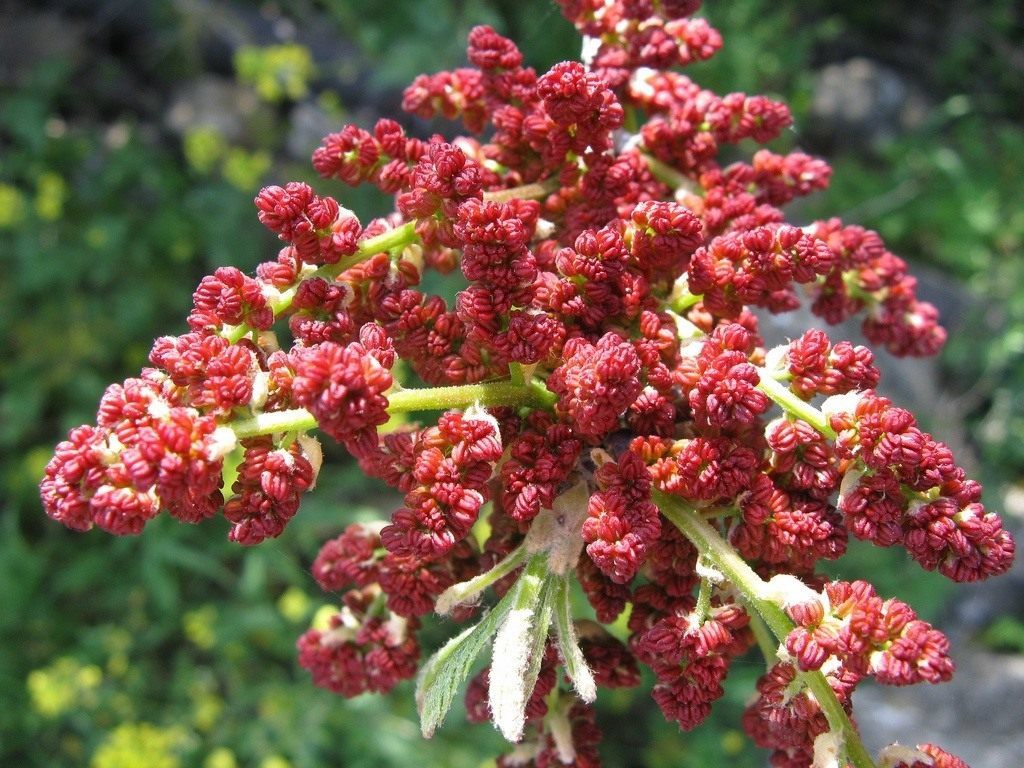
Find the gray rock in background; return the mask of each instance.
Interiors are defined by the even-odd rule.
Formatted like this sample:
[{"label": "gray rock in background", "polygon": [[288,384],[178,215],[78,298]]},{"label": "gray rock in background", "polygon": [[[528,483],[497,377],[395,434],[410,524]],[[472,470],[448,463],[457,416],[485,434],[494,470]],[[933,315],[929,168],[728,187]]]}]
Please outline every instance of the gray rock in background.
[{"label": "gray rock in background", "polygon": [[844,62],[827,65],[816,76],[807,131],[826,144],[842,144],[842,149],[874,149],[888,141],[920,126],[933,108],[922,90],[900,72],[867,58],[855,57]]},{"label": "gray rock in background", "polygon": [[13,87],[20,85],[38,63],[51,58],[77,59],[84,55],[85,47],[86,25],[80,21],[70,20],[56,12],[51,11],[32,13],[16,8],[0,8],[0,86]]},{"label": "gray rock in background", "polygon": [[[953,401],[941,388],[940,366],[935,358],[898,358],[876,345],[868,343],[861,332],[862,315],[832,327],[802,306],[796,311],[777,315],[761,313],[761,329],[768,348],[798,337],[810,328],[823,328],[833,342],[845,340],[870,346],[882,375],[878,391],[893,400],[895,404],[919,414],[924,427],[949,444],[956,451],[965,444],[961,417],[943,404]],[[972,300],[959,285],[937,272],[911,265],[910,270],[918,279],[918,296],[936,306],[940,313],[940,322],[952,333]]]},{"label": "gray rock in background", "polygon": [[339,121],[318,104],[312,101],[306,101],[296,105],[290,112],[288,133],[285,142],[285,148],[290,157],[297,158],[309,157],[312,151],[317,147],[324,136],[341,128]]},{"label": "gray rock in background", "polygon": [[179,135],[183,135],[191,129],[199,127],[212,128],[230,141],[237,141],[244,135],[246,126],[260,108],[260,103],[253,90],[239,85],[231,80],[211,75],[204,75],[185,83],[172,96],[165,117],[166,128]]}]

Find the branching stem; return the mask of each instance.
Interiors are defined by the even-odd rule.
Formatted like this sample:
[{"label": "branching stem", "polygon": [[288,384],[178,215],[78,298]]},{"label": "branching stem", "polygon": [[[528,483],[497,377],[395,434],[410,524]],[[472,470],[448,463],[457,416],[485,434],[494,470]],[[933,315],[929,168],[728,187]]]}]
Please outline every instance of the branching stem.
[{"label": "branching stem", "polygon": [[[780,606],[765,596],[768,592],[768,586],[750,567],[718,532],[696,512],[681,500],[656,490],[652,496],[664,516],[676,526],[691,542],[703,557],[729,579],[752,614],[756,613],[765,623],[778,640],[782,641],[793,629],[794,625]],[[863,744],[857,731],[822,672],[798,672],[798,676],[821,707],[833,732],[841,735],[850,763],[857,768],[875,768],[874,763]]]},{"label": "branching stem", "polygon": [[[551,408],[557,396],[547,390],[541,382],[533,381],[519,386],[507,380],[491,382],[454,386],[410,389],[394,391],[388,394],[388,412],[392,414],[415,411],[445,410],[451,408],[466,408],[475,404],[482,406],[522,406],[542,409]],[[299,408],[282,411],[264,413],[229,424],[238,439],[291,431],[305,432],[317,426],[316,418],[306,409]]]},{"label": "branching stem", "polygon": [[[326,265],[303,277],[296,284],[281,292],[269,302],[276,318],[290,307],[297,293],[298,283],[306,279],[319,277],[329,280],[375,255],[411,244],[418,239],[415,229],[415,222],[407,222],[397,227],[362,241],[355,253],[332,264]],[[222,334],[230,343],[235,343],[254,331],[247,324],[234,325],[223,328]]]}]

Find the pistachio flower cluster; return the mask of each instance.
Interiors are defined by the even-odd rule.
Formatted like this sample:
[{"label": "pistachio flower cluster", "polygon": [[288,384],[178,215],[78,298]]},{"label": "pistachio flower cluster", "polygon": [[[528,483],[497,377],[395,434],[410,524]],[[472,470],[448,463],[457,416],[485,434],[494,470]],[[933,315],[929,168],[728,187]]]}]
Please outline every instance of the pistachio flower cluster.
[{"label": "pistachio flower cluster", "polygon": [[[805,303],[828,324],[862,314],[865,337],[897,354],[932,355],[945,341],[934,307],[916,298],[914,279],[875,233],[833,219],[795,227],[780,207],[828,184],[830,169],[822,160],[760,148],[747,160],[725,161],[775,138],[793,121],[787,106],[766,97],[708,92],[676,68],[714,55],[723,40],[696,12],[700,0],[559,0],[584,37],[584,62],[562,62],[538,75],[511,41],[484,26],[470,32],[466,68],[420,76],[405,92],[404,109],[416,115],[460,120],[468,134],[455,139],[411,137],[397,121],[381,119],[371,131],[351,125],[327,136],[312,157],[317,173],[353,185],[370,184],[395,198],[395,213],[368,223],[303,182],[267,187],[255,199],[259,219],[284,245],[252,278],[228,266],[201,280],[184,336],[158,338],[141,376],[107,388],[94,425],[78,427],[58,447],[40,487],[46,513],[69,527],[135,535],[162,509],[189,524],[223,513],[234,541],[248,545],[281,535],[322,468],[315,429],[345,446],[364,470],[404,494],[403,506],[377,525],[338,520],[340,535],[324,544],[311,569],[318,583],[343,603],[332,619],[299,638],[299,660],[318,684],[345,696],[384,691],[418,674],[416,695],[425,736],[438,727],[488,644],[492,660],[465,688],[470,721],[491,721],[514,746],[499,766],[599,765],[594,704],[599,689],[637,686],[643,664],[655,674],[653,697],[667,718],[690,730],[706,719],[733,661],[757,645],[767,664],[742,725],[778,766],[950,767],[964,764],[935,745],[886,749],[877,762],[865,751],[850,717],[853,689],[866,677],[897,685],[948,680],[953,670],[946,639],[899,600],[883,598],[866,582],[827,581],[817,565],[843,556],[850,537],[906,549],[919,564],[957,581],[977,581],[1009,569],[1015,544],[945,445],[919,428],[914,416],[874,392],[880,376],[869,349],[813,329],[780,348],[765,350],[756,312],[785,312]],[[424,661],[417,633],[432,612],[466,626]],[[423,288],[427,270],[460,282],[454,304]],[[413,411],[442,414],[419,425],[392,418]]]}]

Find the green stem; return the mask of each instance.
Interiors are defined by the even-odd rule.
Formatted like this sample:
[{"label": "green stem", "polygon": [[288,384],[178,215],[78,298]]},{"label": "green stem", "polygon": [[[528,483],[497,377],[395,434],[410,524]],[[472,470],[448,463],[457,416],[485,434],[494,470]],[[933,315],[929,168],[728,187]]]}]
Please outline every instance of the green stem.
[{"label": "green stem", "polygon": [[540,182],[527,184],[507,189],[493,190],[483,193],[484,201],[507,202],[514,199],[537,199],[545,197],[558,189],[560,184],[556,176]]},{"label": "green stem", "polygon": [[[330,280],[345,271],[379,253],[408,245],[414,242],[418,237],[415,230],[415,221],[410,221],[376,236],[365,239],[360,244],[356,252],[334,264],[325,265],[305,276],[301,276],[296,284],[282,291],[268,302],[276,318],[290,307],[297,292],[298,284],[307,279],[319,277]],[[225,327],[221,333],[229,342],[236,343],[254,330],[244,323],[239,325]]]},{"label": "green stem", "polygon": [[696,615],[698,623],[702,623],[706,620],[710,613],[712,588],[713,588],[710,578],[702,577],[699,584],[697,600],[694,612]]},{"label": "green stem", "polygon": [[526,546],[521,545],[492,568],[466,581],[453,585],[444,591],[438,598],[435,604],[435,610],[438,614],[447,615],[451,613],[454,608],[461,604],[470,602],[485,589],[514,571],[526,562],[528,554]]},{"label": "green stem", "polygon": [[778,661],[778,643],[759,614],[755,612],[750,614],[750,627],[759,648],[765,659],[767,665],[770,667]]},{"label": "green stem", "polygon": [[[534,381],[524,385],[516,385],[508,380],[456,386],[399,390],[388,393],[388,412],[392,414],[412,411],[437,410],[468,407],[475,404],[482,406],[527,406],[535,408],[550,408],[558,397],[546,389],[542,383]],[[305,409],[294,409],[264,413],[229,424],[239,439],[291,431],[304,432],[318,426],[315,417]]]},{"label": "green stem", "polygon": [[526,385],[517,385],[508,380],[490,382],[453,386],[399,390],[387,394],[390,413],[424,410],[440,410],[470,406],[476,404],[483,406],[526,406],[536,408],[550,408],[558,398],[541,383],[536,381]]},{"label": "green stem", "polygon": [[823,413],[812,405],[801,399],[779,381],[771,377],[765,369],[759,369],[760,380],[757,386],[761,391],[787,412],[805,421],[826,437],[834,440],[837,435],[828,423]]},{"label": "green stem", "polygon": [[684,190],[694,194],[697,190],[693,181],[673,167],[642,150],[641,155],[655,178],[669,186],[673,191]]},{"label": "green stem", "polygon": [[317,422],[314,416],[308,411],[304,409],[291,409],[289,410],[262,413],[250,418],[240,420],[229,424],[238,439],[244,439],[264,435],[292,431],[304,432],[317,426]]},{"label": "green stem", "polygon": [[674,290],[674,294],[670,299],[670,305],[672,310],[677,313],[682,313],[698,303],[702,300],[703,296],[699,294],[692,294],[688,291],[680,291],[676,296]]},{"label": "green stem", "polygon": [[[768,586],[735,551],[721,535],[694,510],[679,499],[656,490],[653,494],[653,499],[665,517],[677,527],[694,545],[702,556],[725,575],[737,590],[746,606],[761,617],[780,642],[793,630],[794,625],[779,605],[766,597]],[[826,716],[831,730],[841,735],[849,760],[855,768],[875,768],[874,763],[860,739],[859,735],[823,674],[819,672],[797,672],[798,676],[812,694]]]},{"label": "green stem", "polygon": [[677,336],[681,341],[686,342],[706,338],[707,334],[696,325],[672,309],[669,309],[665,311],[673,320],[676,326]]}]

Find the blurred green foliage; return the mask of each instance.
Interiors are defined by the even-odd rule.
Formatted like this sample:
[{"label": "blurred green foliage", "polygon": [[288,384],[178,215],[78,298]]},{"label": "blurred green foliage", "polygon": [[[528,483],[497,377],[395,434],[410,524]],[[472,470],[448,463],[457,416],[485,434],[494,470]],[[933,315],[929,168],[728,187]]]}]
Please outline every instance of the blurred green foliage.
[{"label": "blurred green foliage", "polygon": [[309,82],[315,73],[315,68],[309,48],[296,44],[262,46],[241,46],[234,55],[234,63],[239,81],[251,85],[262,99],[270,102],[302,100],[308,93]]},{"label": "blurred green foliage", "polygon": [[[103,57],[95,81],[72,56],[41,58],[0,92],[0,429],[0,592],[5,598],[0,624],[0,764],[23,766],[270,768],[488,765],[503,746],[491,728],[461,726],[459,711],[430,743],[420,740],[409,683],[390,696],[344,701],[313,687],[294,659],[293,643],[325,601],[306,570],[320,542],[353,520],[388,515],[388,502],[340,455],[285,536],[251,551],[227,544],[223,520],[192,528],[159,518],[136,540],[70,533],[44,519],[35,488],[53,446],[73,425],[91,421],[103,386],[139,370],[155,335],[182,332],[193,285],[215,266],[230,263],[247,270],[274,253],[274,242],[256,223],[250,202],[259,184],[309,176],[309,169],[278,164],[294,103],[314,103],[340,122],[349,108],[309,47],[247,43],[234,52],[238,83],[269,103],[250,129],[231,139],[215,127],[196,123],[177,137],[151,111],[111,97],[116,86],[143,75],[157,91],[203,73],[197,24],[184,3],[153,3],[150,37],[157,55],[138,64],[130,47]],[[944,360],[960,409],[970,415],[988,481],[1019,481],[1024,472],[1024,225],[1024,136],[1013,2],[960,2],[962,33],[935,49],[921,73],[938,106],[926,124],[867,153],[837,155],[833,188],[799,212],[804,217],[835,214],[880,230],[895,251],[957,276],[972,297]],[[463,64],[465,34],[473,24],[490,23],[516,39],[538,70],[576,53],[577,37],[548,0],[356,2],[327,0],[290,8],[295,27],[314,24],[357,47],[366,63],[368,94],[384,101],[416,74]],[[787,98],[797,116],[796,144],[811,101],[812,67],[836,52],[886,51],[907,3],[880,6],[849,2],[749,0],[710,4],[706,13],[727,39],[721,54],[692,73],[714,89],[767,91]],[[727,760],[739,768],[762,762],[735,727],[761,663],[752,657],[738,663],[712,723],[689,735],[665,724],[647,696],[616,692],[601,703],[606,765],[693,768]],[[884,594],[900,593],[928,616],[938,616],[947,588],[939,579],[907,579],[905,557],[858,546],[840,569],[845,578],[872,575]],[[361,214],[380,211],[380,198],[339,188],[328,190]],[[1019,650],[1019,624],[993,627],[990,643]],[[428,641],[439,645],[451,629],[439,623],[427,626]]]}]

